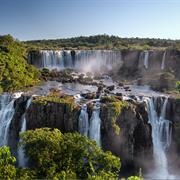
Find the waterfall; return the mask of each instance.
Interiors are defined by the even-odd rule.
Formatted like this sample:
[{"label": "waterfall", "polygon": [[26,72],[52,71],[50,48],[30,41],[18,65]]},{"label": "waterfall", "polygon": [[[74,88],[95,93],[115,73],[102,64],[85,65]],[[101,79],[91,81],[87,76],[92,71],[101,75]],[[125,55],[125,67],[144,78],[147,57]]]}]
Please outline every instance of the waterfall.
[{"label": "waterfall", "polygon": [[14,100],[10,94],[4,94],[0,96],[0,146],[3,146],[8,145],[9,129],[11,122],[12,119],[14,114],[14,104],[15,98]]},{"label": "waterfall", "polygon": [[161,70],[164,70],[165,66],[165,62],[166,54],[166,50],[163,54],[161,66]]},{"label": "waterfall", "polygon": [[[18,161],[19,167],[25,167],[27,162],[27,160],[24,152],[24,148],[22,145],[18,147]],[[21,121],[22,123],[20,133],[22,133],[26,131],[26,117],[25,119],[26,112],[30,105],[32,101],[32,98],[33,97],[29,98],[26,104],[26,107],[25,112],[22,116]]]},{"label": "waterfall", "polygon": [[68,68],[87,72],[90,71],[97,71],[105,69],[106,70],[110,70],[118,64],[122,62],[122,56],[120,51],[104,50],[91,50],[71,51],[52,51],[42,50],[37,58],[36,58],[32,55],[29,56],[29,62],[35,65],[39,68],[58,69],[60,70]]},{"label": "waterfall", "polygon": [[101,143],[101,135],[100,128],[101,120],[99,116],[100,112],[100,108],[99,104],[98,100],[94,100],[95,102],[95,106],[94,104],[92,115],[90,119],[90,125],[89,122],[87,110],[87,106],[85,103],[81,108],[81,112],[79,118],[78,128],[80,133],[90,138],[91,139],[95,140],[98,145],[102,144]]},{"label": "waterfall", "polygon": [[155,98],[146,98],[145,101],[147,106],[149,122],[151,124],[152,128],[152,134],[153,148],[153,152],[155,164],[155,172],[152,173],[152,178],[156,178],[165,179],[170,178],[170,176],[168,172],[168,163],[166,153],[167,148],[169,148],[171,141],[172,126],[170,121],[166,119],[166,109],[168,101],[168,100],[167,96],[164,100],[164,98],[162,99],[161,97],[161,110],[160,115],[158,115],[156,107],[157,107],[157,101],[159,101]]},{"label": "waterfall", "polygon": [[144,66],[147,70],[149,65],[148,59],[149,61],[149,51],[145,51],[144,54]]},{"label": "waterfall", "polygon": [[78,127],[80,134],[85,135],[83,136],[88,136],[88,132],[89,126],[88,118],[87,107],[85,103],[81,108],[81,110],[79,118]]},{"label": "waterfall", "polygon": [[98,145],[100,145],[101,138],[100,134],[101,136],[100,128],[101,120],[99,116],[100,112],[100,108],[99,104],[96,103],[93,108],[92,117],[91,115],[90,122],[89,135],[90,139],[91,139],[95,140]]}]

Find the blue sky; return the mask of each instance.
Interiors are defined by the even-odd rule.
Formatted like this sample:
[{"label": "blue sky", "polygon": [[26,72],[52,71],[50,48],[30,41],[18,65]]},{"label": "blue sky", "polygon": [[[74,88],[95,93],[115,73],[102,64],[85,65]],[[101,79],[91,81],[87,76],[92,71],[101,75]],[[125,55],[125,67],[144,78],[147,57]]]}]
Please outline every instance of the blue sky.
[{"label": "blue sky", "polygon": [[83,35],[107,34],[112,35],[117,35],[121,37],[146,37],[180,39],[180,0],[0,0],[0,34],[11,34],[15,37],[21,40],[40,39],[50,39],[71,37]]}]

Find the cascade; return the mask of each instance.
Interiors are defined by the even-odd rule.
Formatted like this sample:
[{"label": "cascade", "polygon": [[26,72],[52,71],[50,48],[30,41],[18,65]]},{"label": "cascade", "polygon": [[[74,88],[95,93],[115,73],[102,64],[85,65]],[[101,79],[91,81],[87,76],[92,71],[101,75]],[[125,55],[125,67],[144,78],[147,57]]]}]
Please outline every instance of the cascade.
[{"label": "cascade", "polygon": [[80,133],[81,134],[85,136],[88,136],[88,132],[89,126],[88,118],[87,107],[85,103],[84,105],[82,105],[80,114],[79,119],[78,125],[78,129]]},{"label": "cascade", "polygon": [[163,54],[161,66],[161,70],[164,70],[165,66],[165,62],[166,54],[166,50]]},{"label": "cascade", "polygon": [[147,70],[149,65],[148,59],[149,61],[149,51],[145,51],[144,54],[144,66]]},{"label": "cascade", "polygon": [[99,146],[101,143],[101,135],[100,128],[101,120],[99,116],[100,112],[100,107],[98,103],[96,103],[93,108],[92,117],[91,115],[90,121],[89,134],[89,138],[95,140]]},{"label": "cascade", "polygon": [[14,103],[15,99],[13,98],[12,98],[11,94],[6,93],[6,94],[1,95],[0,98],[0,146],[3,146],[8,145],[9,128],[14,114]]},{"label": "cascade", "polygon": [[167,97],[163,98],[161,98],[161,106],[160,115],[158,115],[156,107],[157,107],[157,98],[153,97],[151,98],[146,98],[145,101],[147,106],[149,122],[151,124],[152,128],[152,133],[153,149],[153,153],[155,164],[155,170],[151,175],[152,178],[158,178],[163,179],[172,178],[168,171],[168,163],[166,153],[167,148],[169,148],[171,141],[172,126],[170,121],[166,119],[166,109],[168,101],[168,99]]},{"label": "cascade", "polygon": [[69,68],[73,69],[87,72],[90,71],[96,71],[101,70],[104,68],[110,70],[118,64],[121,63],[122,56],[120,51],[104,50],[92,50],[66,51],[53,51],[42,50],[37,60],[33,55],[29,55],[29,62],[33,64],[34,65],[38,66],[38,68],[61,69]]},{"label": "cascade", "polygon": [[[22,146],[19,146],[18,151],[18,161],[19,167],[25,167],[26,165],[27,160],[25,156],[24,150]],[[26,117],[25,119],[26,112],[30,105],[32,101],[32,97],[28,99],[26,104],[26,108],[24,114],[22,116],[21,121],[22,123],[20,133],[22,133],[26,131]]]}]

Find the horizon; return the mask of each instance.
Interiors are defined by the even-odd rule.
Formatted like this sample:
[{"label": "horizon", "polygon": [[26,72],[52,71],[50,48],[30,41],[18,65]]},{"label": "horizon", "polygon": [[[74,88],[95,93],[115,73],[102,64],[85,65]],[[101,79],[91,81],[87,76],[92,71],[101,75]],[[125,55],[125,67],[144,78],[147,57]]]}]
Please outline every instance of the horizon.
[{"label": "horizon", "polygon": [[[168,38],[170,39],[164,38],[155,38],[151,37],[153,38],[145,37],[141,38],[143,37],[121,37],[117,35],[113,35],[112,33],[112,35],[106,34],[95,34],[93,35],[81,35],[83,36],[79,35],[80,36],[65,37],[61,38],[61,37],[46,39],[34,39],[26,40],[22,40],[22,42],[31,41],[39,41],[48,40],[46,41],[50,40],[54,40],[69,39],[82,37],[86,37],[87,38],[92,36],[93,37],[98,36],[102,36],[106,35],[110,37],[113,36],[118,37],[116,38],[127,39],[137,39],[135,38],[140,39],[151,39],[162,40],[179,41],[180,39],[180,38],[178,39],[172,39]],[[15,39],[17,38],[15,37],[14,37]]]},{"label": "horizon", "polygon": [[180,25],[178,21],[180,17],[180,12],[178,8],[180,5],[180,1],[176,0],[133,0],[135,1],[127,0],[75,0],[77,1],[69,0],[33,0],[29,1],[19,0],[0,0],[0,15],[1,27],[0,34],[10,34],[21,41],[23,41],[57,39],[64,39],[82,36],[87,36],[102,35],[106,34],[110,36],[117,36],[121,38],[135,38],[146,39],[144,38],[155,39],[178,40],[180,39]]}]

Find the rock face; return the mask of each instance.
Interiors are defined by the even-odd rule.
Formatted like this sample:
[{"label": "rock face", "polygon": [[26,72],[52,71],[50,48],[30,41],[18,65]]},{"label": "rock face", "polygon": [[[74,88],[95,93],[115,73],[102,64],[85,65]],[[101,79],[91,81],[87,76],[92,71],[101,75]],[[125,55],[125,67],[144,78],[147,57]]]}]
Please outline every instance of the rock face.
[{"label": "rock face", "polygon": [[169,98],[169,100],[167,106],[168,110],[166,111],[168,112],[167,115],[167,119],[170,119],[172,121],[173,125],[173,135],[172,140],[173,138],[173,143],[175,144],[178,151],[180,152],[180,99],[174,98]]},{"label": "rock face", "polygon": [[[123,102],[120,98],[116,97],[116,100],[120,103],[122,103],[121,106],[115,106],[121,109],[117,111],[109,107],[108,103],[106,101],[102,101],[100,114],[101,124],[101,144],[103,149],[112,151],[113,153],[121,158],[122,165],[121,172],[125,174],[127,169],[132,171],[131,173],[137,172],[141,166],[141,168],[151,168],[146,166],[142,160],[146,158],[146,162],[152,161],[152,146],[153,148],[151,133],[151,127],[148,121],[148,116],[145,103]],[[50,101],[46,102],[33,100],[29,108],[26,112],[27,129],[32,129],[44,127],[58,128],[63,132],[71,132],[78,131],[78,120],[80,112],[80,108],[78,107],[72,108],[67,100],[63,102]],[[170,157],[171,161],[168,163],[177,164],[180,169],[179,157],[180,147],[180,143],[179,139],[180,135],[180,100],[175,98],[169,98],[167,108],[166,118],[172,121],[173,127],[172,141]],[[14,155],[16,155],[17,143],[19,139],[19,132],[21,128],[21,120],[25,110],[27,101],[30,97],[23,96],[16,100],[14,105],[15,113],[10,125],[9,136],[9,143]],[[159,114],[161,106],[158,103],[160,103],[162,99],[160,96],[157,100],[157,111]],[[88,105],[88,113],[91,117],[92,110]],[[116,101],[112,103],[116,103]]]},{"label": "rock face", "polygon": [[129,169],[138,170],[138,167],[142,167],[144,165],[140,163],[139,164],[139,159],[142,158],[146,157],[146,159],[151,158],[152,156],[152,147],[151,128],[149,124],[148,123],[148,119],[147,112],[145,108],[145,104],[134,104],[128,103],[127,107],[123,108],[120,114],[117,118],[116,120],[116,124],[120,127],[120,133],[118,134],[117,135],[111,125],[112,121],[111,123],[112,118],[110,117],[111,113],[109,108],[105,105],[103,105],[101,110],[102,128],[102,146],[105,150],[109,150],[120,157],[122,162],[123,168],[122,166],[121,171],[122,173],[126,173],[126,170]]},{"label": "rock face", "polygon": [[147,76],[150,75],[159,73],[163,71],[168,71],[173,72],[176,77],[176,78],[180,79],[180,73],[178,69],[180,68],[180,52],[176,50],[168,50],[164,51],[156,50],[149,50],[148,52],[147,63],[147,67],[145,67],[145,56],[146,50],[145,52],[141,51],[137,51],[129,50],[122,53],[122,56],[123,64],[120,70],[119,74],[123,74],[126,77],[134,78]]},{"label": "rock face", "polygon": [[14,155],[16,155],[17,143],[19,139],[19,134],[21,127],[21,118],[25,111],[26,103],[29,97],[25,96],[22,96],[16,100],[14,104],[14,106],[15,112],[12,120],[10,126],[9,133],[8,144],[10,145],[11,151]]},{"label": "rock face", "polygon": [[32,103],[27,113],[26,112],[27,128],[28,130],[38,128],[44,127],[57,128],[61,130],[63,132],[68,132],[77,131],[78,129],[78,125],[79,109],[74,109],[72,110],[70,106],[64,103],[49,102],[46,104],[41,103],[37,102],[32,102]]},{"label": "rock face", "polygon": [[[150,50],[148,51],[132,50],[112,51],[111,52],[107,51],[104,50],[102,54],[103,54],[102,57],[100,53],[100,56],[101,62],[105,63],[109,62],[109,59],[113,61],[117,61],[115,67],[111,66],[117,70],[119,66],[119,73],[115,72],[115,75],[120,75],[126,77],[126,78],[135,79],[138,77],[144,77],[150,75],[159,73],[164,71],[168,71],[173,73],[176,77],[176,78],[180,79],[180,74],[179,70],[180,66],[180,51],[174,50]],[[71,68],[73,68],[76,63],[75,61],[79,61],[78,57],[79,58],[80,58],[79,53],[83,53],[83,58],[86,64],[86,66],[89,61],[89,56],[93,55],[100,52],[101,51],[74,51],[74,50],[69,53],[71,51],[62,51],[64,52],[59,51],[59,53],[62,53],[69,54],[69,59],[71,59],[71,64],[72,62]],[[29,54],[28,62],[33,65],[37,67],[41,67],[45,65],[47,65],[42,61],[43,57],[43,51],[39,52],[40,51],[30,51]],[[51,52],[52,56],[58,52],[52,51]],[[59,61],[57,59],[57,62],[53,62],[58,66]],[[145,62],[145,55],[147,59],[147,60],[146,64]],[[112,57],[116,57],[116,58],[112,60]],[[145,54],[148,52],[148,53],[147,57]]]},{"label": "rock face", "polygon": [[171,153],[168,155],[170,156],[169,159],[171,160],[170,163],[173,169],[175,169],[175,171],[180,169],[180,158],[179,160],[180,152],[180,99],[174,98],[170,98],[168,102],[168,105],[169,111],[167,111],[171,113],[167,114],[168,117],[171,118],[171,119],[173,123],[172,140],[171,151],[170,149]]}]

